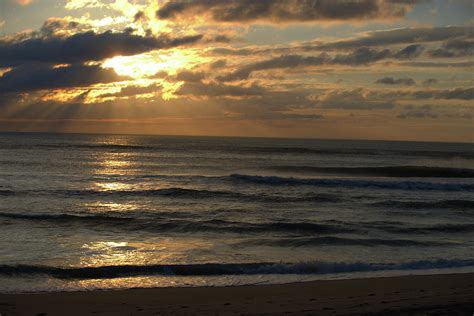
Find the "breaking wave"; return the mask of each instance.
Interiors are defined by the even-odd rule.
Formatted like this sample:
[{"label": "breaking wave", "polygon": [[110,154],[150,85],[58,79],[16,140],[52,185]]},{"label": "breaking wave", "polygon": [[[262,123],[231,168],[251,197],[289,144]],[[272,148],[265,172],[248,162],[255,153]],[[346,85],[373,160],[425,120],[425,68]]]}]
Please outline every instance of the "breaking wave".
[{"label": "breaking wave", "polygon": [[349,238],[330,236],[325,236],[323,237],[302,237],[268,238],[252,239],[238,243],[239,246],[261,246],[284,247],[311,247],[324,245],[337,246],[361,246],[370,247],[379,246],[402,247],[419,247],[442,246],[451,245],[451,243],[445,242],[425,241],[421,241],[402,239],[390,239],[368,238]]},{"label": "breaking wave", "polygon": [[[95,225],[110,226],[130,230],[165,232],[214,232],[245,233],[262,233],[273,232],[321,234],[341,233],[354,231],[354,229],[343,227],[343,225],[322,224],[298,222],[272,222],[262,223],[240,222],[220,220],[198,220],[168,219],[158,217],[149,219],[100,215],[42,214],[6,213],[0,213],[0,218],[6,218],[16,220],[44,221],[64,224],[77,223],[87,225]],[[188,216],[192,218],[192,213]]]},{"label": "breaking wave", "polygon": [[435,178],[433,177],[446,178],[474,178],[474,169],[458,168],[433,167],[423,166],[398,166],[376,167],[323,167],[301,166],[274,166],[272,170],[291,172],[305,173],[309,172],[323,174],[348,175],[382,177],[399,177],[401,178],[420,177]]},{"label": "breaking wave", "polygon": [[404,190],[417,190],[450,191],[474,191],[474,184],[468,183],[440,183],[416,181],[402,181],[398,182],[392,181],[352,180],[354,179],[333,179],[317,178],[313,179],[307,178],[282,177],[274,176],[262,176],[235,174],[231,174],[230,178],[236,181],[267,185],[285,185],[290,186],[303,185],[327,187],[370,188]]},{"label": "breaking wave", "polygon": [[157,275],[178,276],[209,276],[232,275],[251,275],[274,274],[280,275],[291,274],[326,274],[379,271],[402,270],[419,270],[469,267],[474,266],[474,260],[426,260],[401,263],[371,263],[357,262],[353,263],[333,262],[267,263],[218,263],[154,265],[125,265],[90,267],[58,267],[34,265],[0,265],[0,275],[8,276],[15,275],[45,275],[61,279],[100,279],[137,276]]},{"label": "breaking wave", "polygon": [[390,200],[385,201],[377,202],[371,204],[371,206],[378,207],[390,208],[401,209],[450,209],[470,209],[474,210],[474,200],[450,200],[428,201],[406,201]]}]

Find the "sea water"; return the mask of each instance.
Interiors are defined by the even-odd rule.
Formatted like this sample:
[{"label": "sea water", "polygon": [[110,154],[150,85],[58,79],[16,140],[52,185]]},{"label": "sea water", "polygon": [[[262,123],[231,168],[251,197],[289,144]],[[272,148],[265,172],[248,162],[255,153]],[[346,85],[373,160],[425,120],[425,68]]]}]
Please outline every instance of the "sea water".
[{"label": "sea water", "polygon": [[58,291],[142,287],[203,286],[279,283],[323,279],[474,271],[474,144],[245,138],[4,133],[0,135],[0,292]]}]

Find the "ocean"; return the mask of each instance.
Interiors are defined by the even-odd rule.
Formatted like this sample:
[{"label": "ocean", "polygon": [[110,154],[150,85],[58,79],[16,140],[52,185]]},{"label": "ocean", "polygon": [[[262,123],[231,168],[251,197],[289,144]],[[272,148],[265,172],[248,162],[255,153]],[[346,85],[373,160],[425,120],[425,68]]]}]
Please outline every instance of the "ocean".
[{"label": "ocean", "polygon": [[381,276],[436,273],[474,272],[474,144],[445,143],[244,138],[14,133],[2,133],[0,140],[0,292],[65,291],[143,287],[230,286],[249,284],[267,284],[327,279],[342,279]]}]

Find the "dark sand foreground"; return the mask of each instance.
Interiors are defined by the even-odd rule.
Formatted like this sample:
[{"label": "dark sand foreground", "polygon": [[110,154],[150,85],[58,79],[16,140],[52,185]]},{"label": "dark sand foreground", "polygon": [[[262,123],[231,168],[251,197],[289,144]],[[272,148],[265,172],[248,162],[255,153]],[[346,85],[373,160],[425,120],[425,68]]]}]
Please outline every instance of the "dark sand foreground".
[{"label": "dark sand foreground", "polygon": [[252,315],[260,314],[275,315],[347,315],[370,314],[395,315],[474,315],[474,274],[451,274],[446,275],[411,276],[333,281],[320,281],[280,285],[269,285],[215,288],[175,288],[139,289],[108,291],[0,295],[0,312],[2,316],[15,315],[174,315]]}]

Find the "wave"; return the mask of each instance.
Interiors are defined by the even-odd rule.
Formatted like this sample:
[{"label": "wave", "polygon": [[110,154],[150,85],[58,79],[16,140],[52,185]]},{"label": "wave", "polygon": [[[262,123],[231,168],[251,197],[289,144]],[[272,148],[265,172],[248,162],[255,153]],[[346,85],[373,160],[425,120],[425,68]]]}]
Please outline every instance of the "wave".
[{"label": "wave", "polygon": [[[177,232],[183,233],[192,232],[231,233],[243,234],[254,233],[280,233],[303,234],[317,234],[321,235],[328,234],[367,232],[365,231],[374,229],[397,234],[421,234],[441,232],[453,234],[474,232],[474,224],[447,224],[419,226],[409,226],[405,223],[397,222],[364,222],[356,223],[337,221],[327,221],[320,223],[296,222],[267,222],[259,223],[228,221],[215,219],[211,220],[186,220],[193,217],[193,213],[162,212],[156,213],[150,218],[125,217],[120,214],[116,216],[104,214],[43,214],[7,213],[0,213],[0,218],[23,221],[47,222],[70,225],[75,223],[82,225],[110,227],[130,231]],[[286,246],[299,246],[325,244],[344,245],[359,245],[374,246],[379,245],[402,246],[416,246],[421,244],[416,241],[372,239],[351,239],[335,237],[312,237],[308,239],[293,236],[290,240],[263,240],[249,243],[274,244]]]},{"label": "wave", "polygon": [[0,275],[6,276],[27,275],[25,276],[44,275],[61,279],[101,279],[125,277],[155,275],[178,276],[212,276],[235,275],[251,275],[274,274],[280,275],[295,274],[303,275],[317,274],[328,274],[362,272],[401,270],[421,270],[469,267],[474,266],[474,260],[426,260],[397,263],[372,263],[356,262],[352,263],[334,262],[324,262],[276,263],[269,262],[255,263],[210,263],[194,264],[124,265],[89,267],[58,267],[35,265],[0,265]]},{"label": "wave", "polygon": [[255,197],[255,200],[259,200],[263,202],[265,201],[272,202],[286,203],[291,202],[307,202],[330,203],[335,203],[339,202],[344,201],[343,197],[332,194],[318,193],[320,194],[307,194],[300,196],[266,195],[259,195]]},{"label": "wave", "polygon": [[390,208],[399,209],[449,209],[447,210],[456,209],[474,209],[474,200],[450,200],[428,201],[408,201],[386,200],[388,201],[376,202],[369,205],[376,207]]},{"label": "wave", "polygon": [[400,181],[402,182],[388,181],[358,180],[347,179],[301,178],[288,177],[268,176],[245,175],[239,174],[233,174],[229,176],[231,180],[266,185],[276,185],[291,186],[302,185],[328,187],[369,188],[403,190],[423,190],[446,191],[474,191],[474,184],[466,183],[439,183],[415,181]]},{"label": "wave", "polygon": [[474,224],[442,224],[438,225],[427,226],[417,227],[404,227],[388,225],[378,225],[374,228],[378,228],[388,232],[396,233],[415,234],[438,233],[460,234],[474,232]]},{"label": "wave", "polygon": [[323,167],[301,166],[277,166],[270,168],[273,170],[290,172],[307,173],[309,172],[323,174],[346,175],[385,177],[398,177],[402,178],[417,177],[463,178],[474,178],[474,169],[439,167],[417,166],[397,166],[375,167]]},{"label": "wave", "polygon": [[[257,202],[308,202],[335,203],[345,201],[345,197],[340,195],[321,193],[311,193],[303,195],[291,195],[285,196],[274,194],[257,194],[220,190],[192,189],[176,187],[167,188],[136,190],[118,190],[68,189],[36,190],[0,190],[0,196],[29,195],[59,195],[69,197],[79,196],[84,197],[155,197],[210,199],[217,198],[234,199]],[[153,176],[171,178],[191,182],[203,182],[208,184],[217,181],[234,184],[248,183],[256,185],[279,186],[302,186],[381,189],[398,190],[449,191],[474,191],[474,183],[458,183],[415,181],[400,181],[360,179],[318,178],[304,178],[273,176],[264,176],[240,174],[233,174],[226,176]],[[451,201],[449,206],[456,202],[456,207],[464,207],[462,200],[458,202]],[[472,201],[466,201],[468,206],[472,206]],[[389,206],[392,201],[382,202]],[[374,204],[374,206],[385,206],[382,204]],[[399,202],[393,202],[394,206]],[[139,176],[144,178],[149,176]]]},{"label": "wave", "polygon": [[374,230],[378,230],[391,233],[404,234],[412,234],[443,233],[448,233],[453,234],[474,232],[474,224],[468,223],[464,224],[454,223],[441,224],[429,225],[413,226],[409,223],[397,221],[379,221],[357,222],[349,222],[338,220],[328,220],[323,222],[324,224],[344,227],[355,231],[367,233],[367,231]]},{"label": "wave", "polygon": [[307,194],[300,196],[288,196],[264,194],[253,194],[215,190],[175,188],[164,188],[162,189],[134,190],[79,190],[45,190],[5,191],[0,190],[0,196],[27,195],[35,194],[40,195],[57,195],[69,197],[79,196],[84,197],[162,197],[187,199],[236,199],[240,201],[259,202],[277,202],[282,203],[303,202],[336,203],[344,200],[343,198],[332,194],[319,193],[313,194]]},{"label": "wave", "polygon": [[15,192],[10,190],[0,190],[0,196],[11,196],[15,195]]},{"label": "wave", "polygon": [[[191,220],[156,218],[144,219],[129,217],[118,217],[102,215],[83,215],[61,214],[35,214],[13,213],[0,213],[0,218],[6,218],[16,220],[47,221],[59,224],[64,223],[68,224],[76,222],[87,225],[101,225],[130,230],[165,232],[219,232],[238,233],[242,234],[247,233],[266,233],[273,232],[323,234],[354,232],[353,228],[346,228],[341,225],[322,224],[299,222],[274,222],[260,223],[240,222],[220,220]],[[192,213],[188,216],[192,217]]]},{"label": "wave", "polygon": [[238,246],[261,246],[284,247],[311,247],[324,245],[339,246],[363,246],[370,247],[379,246],[402,247],[418,247],[441,246],[452,245],[452,243],[446,242],[424,241],[420,241],[401,239],[389,239],[367,238],[346,238],[340,237],[329,236],[325,237],[299,237],[281,238],[253,239],[237,243]]},{"label": "wave", "polygon": [[154,196],[192,198],[213,198],[217,197],[238,198],[244,197],[246,196],[239,193],[226,191],[219,191],[203,190],[179,188],[164,188],[162,189],[136,190],[64,190],[38,191],[39,192],[54,193],[63,195],[72,196],[78,195],[83,196],[124,196]]},{"label": "wave", "polygon": [[164,188],[160,189],[130,190],[95,190],[89,189],[65,190],[61,189],[45,190],[6,191],[0,191],[0,195],[29,195],[33,194],[60,195],[69,197],[78,196],[85,197],[89,196],[110,197],[134,197],[138,196],[151,197],[155,196],[185,198],[216,198],[220,197],[229,198],[250,198],[253,196],[235,192],[225,191],[218,191],[178,188]]},{"label": "wave", "polygon": [[245,153],[264,154],[290,154],[323,155],[358,156],[356,155],[373,156],[384,156],[391,155],[404,156],[419,157],[442,158],[464,158],[469,159],[474,158],[474,151],[466,151],[464,152],[456,151],[420,150],[375,149],[365,148],[350,148],[346,149],[342,148],[319,148],[297,147],[244,147],[235,149]]},{"label": "wave", "polygon": [[102,215],[83,215],[61,214],[35,214],[13,213],[8,213],[2,212],[0,214],[0,218],[6,218],[22,220],[47,221],[61,222],[64,221],[66,222],[71,221],[97,221],[95,222],[106,221],[114,222],[121,221],[125,221],[125,222],[134,220],[134,218],[126,217],[117,217]]}]

